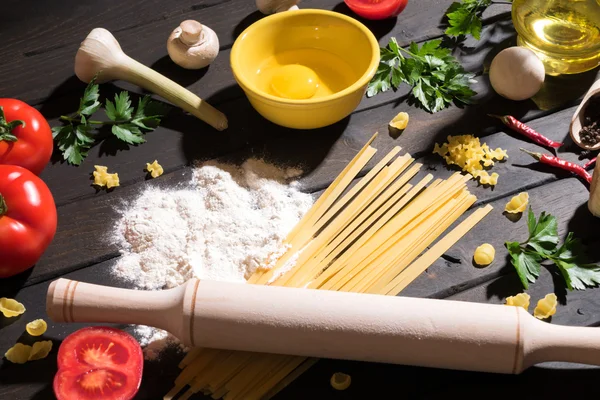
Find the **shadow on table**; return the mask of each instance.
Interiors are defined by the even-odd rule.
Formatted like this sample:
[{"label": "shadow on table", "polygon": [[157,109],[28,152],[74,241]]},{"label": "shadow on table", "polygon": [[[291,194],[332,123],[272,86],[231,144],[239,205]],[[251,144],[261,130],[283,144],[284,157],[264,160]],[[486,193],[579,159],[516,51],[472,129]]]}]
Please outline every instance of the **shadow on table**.
[{"label": "shadow on table", "polygon": [[[0,392],[5,393],[6,399],[17,399],[46,400],[54,398],[52,387],[53,378],[57,370],[57,351],[61,341],[53,341],[53,348],[49,355],[45,358],[24,364],[12,364],[4,358],[0,367]],[[13,388],[11,395],[11,388]]]},{"label": "shadow on table", "polygon": [[[164,122],[164,126],[184,133],[183,139],[182,150],[188,162],[209,159],[216,148],[244,148],[220,159],[229,162],[239,163],[250,157],[262,158],[268,161],[282,166],[301,167],[306,174],[319,165],[327,156],[331,147],[343,133],[349,122],[350,117],[327,127],[311,130],[299,130],[282,127],[268,121],[252,108],[245,96],[235,100],[220,104],[217,108],[228,117],[229,125],[227,130],[219,132],[213,130],[209,131],[198,125],[197,119],[188,115],[182,115],[177,118],[170,118]],[[223,92],[240,91],[239,87],[235,84],[217,93],[206,101],[212,104],[218,104],[215,100],[229,95]]]},{"label": "shadow on table", "polygon": [[[31,274],[35,265],[34,267],[20,273],[14,276],[7,278],[0,279],[0,297],[14,298],[24,285]],[[16,318],[10,318],[4,319],[0,318],[0,327],[2,327],[11,324],[9,323],[3,325],[3,321],[8,322]]]},{"label": "shadow on table", "polygon": [[[275,399],[297,400],[312,399],[376,399],[389,397],[390,392],[398,395],[390,397],[416,400],[445,399],[478,400],[505,400],[516,397],[537,400],[582,397],[594,394],[593,383],[600,378],[599,368],[563,364],[551,366],[532,367],[519,375],[510,375],[448,370],[335,360],[321,360],[281,392]],[[351,376],[352,380],[351,386],[345,391],[334,390],[329,383],[331,377],[334,372],[342,372]],[[577,382],[571,385],[563,382]]]},{"label": "shadow on table", "polygon": [[241,20],[234,28],[232,34],[232,39],[235,41],[240,34],[251,25],[259,20],[265,16],[264,14],[257,10],[248,15]]},{"label": "shadow on table", "polygon": [[351,17],[357,20],[369,28],[369,29],[377,39],[380,39],[386,35],[393,30],[396,25],[398,17],[389,18],[381,20],[370,20],[359,16],[355,13],[347,6],[345,2],[341,2],[333,7],[332,11],[334,11]]},{"label": "shadow on table", "polygon": [[[186,87],[194,83],[203,78],[208,71],[210,66],[200,69],[185,69],[173,62],[168,55],[166,55],[154,62],[150,67],[150,68],[183,86]],[[144,90],[145,93],[151,93],[151,92]]]}]

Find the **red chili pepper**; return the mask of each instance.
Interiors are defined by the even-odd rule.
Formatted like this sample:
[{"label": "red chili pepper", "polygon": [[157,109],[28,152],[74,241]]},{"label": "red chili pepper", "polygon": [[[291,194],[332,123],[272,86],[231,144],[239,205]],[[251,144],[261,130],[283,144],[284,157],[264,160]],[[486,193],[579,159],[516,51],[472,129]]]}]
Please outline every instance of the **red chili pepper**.
[{"label": "red chili pepper", "polygon": [[596,163],[596,157],[593,158],[586,163],[584,164],[583,168],[587,170],[590,167],[594,164]]},{"label": "red chili pepper", "polygon": [[529,138],[535,142],[541,145],[553,148],[559,148],[564,143],[556,142],[544,136],[532,128],[523,123],[519,121],[515,118],[509,115],[501,116],[496,115],[488,114],[489,116],[500,119],[503,123],[514,131],[520,133]]},{"label": "red chili pepper", "polygon": [[520,150],[530,155],[542,163],[550,165],[573,173],[577,175],[586,181],[586,182],[591,183],[592,175],[587,172],[581,165],[564,160],[554,156],[539,153],[531,152],[521,148]]}]

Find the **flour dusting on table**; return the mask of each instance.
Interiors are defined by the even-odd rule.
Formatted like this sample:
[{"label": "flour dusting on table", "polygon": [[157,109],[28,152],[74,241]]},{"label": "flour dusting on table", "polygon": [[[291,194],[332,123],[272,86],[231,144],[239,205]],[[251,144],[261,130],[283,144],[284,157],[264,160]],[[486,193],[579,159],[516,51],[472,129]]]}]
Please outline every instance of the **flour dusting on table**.
[{"label": "flour dusting on table", "polygon": [[[283,240],[312,204],[312,196],[299,191],[295,182],[288,183],[302,172],[292,168],[283,169],[256,159],[250,159],[240,166],[212,162],[200,165],[194,169],[191,181],[181,188],[148,188],[136,199],[126,206],[117,225],[116,242],[121,250],[122,255],[112,269],[115,275],[134,284],[136,288],[150,290],[170,288],[180,285],[192,277],[224,281],[245,282],[260,265],[267,266],[285,250]],[[158,335],[155,340],[149,331],[143,331],[147,343],[168,343],[170,338]],[[153,349],[150,353],[159,353]]]}]

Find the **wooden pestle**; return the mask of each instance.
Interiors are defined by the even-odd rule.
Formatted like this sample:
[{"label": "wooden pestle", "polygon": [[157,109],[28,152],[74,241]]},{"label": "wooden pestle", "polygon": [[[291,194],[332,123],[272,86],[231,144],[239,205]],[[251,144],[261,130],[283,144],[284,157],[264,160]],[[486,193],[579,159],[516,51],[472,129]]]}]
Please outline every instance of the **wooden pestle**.
[{"label": "wooden pestle", "polygon": [[537,320],[520,307],[441,300],[399,297],[221,282],[192,279],[177,288],[161,291],[143,291],[120,289],[60,279],[50,285],[47,296],[47,313],[54,322],[93,322],[139,324],[149,325],[169,331],[188,345],[224,349],[367,361],[501,373],[519,373],[533,364],[549,361],[562,361],[600,365],[600,329],[588,327],[571,327],[554,325]]}]

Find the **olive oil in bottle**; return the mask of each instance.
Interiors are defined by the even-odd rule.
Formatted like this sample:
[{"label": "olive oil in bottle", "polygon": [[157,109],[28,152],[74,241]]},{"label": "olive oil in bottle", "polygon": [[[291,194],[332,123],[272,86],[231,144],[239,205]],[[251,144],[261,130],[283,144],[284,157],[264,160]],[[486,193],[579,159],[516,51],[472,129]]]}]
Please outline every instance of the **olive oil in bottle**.
[{"label": "olive oil in bottle", "polygon": [[512,20],[518,35],[518,44],[534,51],[542,61],[548,75],[571,74],[583,72],[594,68],[600,64],[600,0],[514,0],[512,8]]}]

